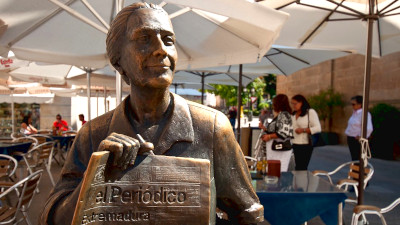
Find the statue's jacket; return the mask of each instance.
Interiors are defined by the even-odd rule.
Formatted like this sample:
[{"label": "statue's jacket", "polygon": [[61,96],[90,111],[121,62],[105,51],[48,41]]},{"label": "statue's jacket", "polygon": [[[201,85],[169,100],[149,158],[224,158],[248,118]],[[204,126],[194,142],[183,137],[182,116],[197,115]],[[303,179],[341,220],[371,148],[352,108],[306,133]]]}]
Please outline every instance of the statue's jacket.
[{"label": "statue's jacket", "polygon": [[[215,224],[216,206],[227,213],[232,223],[247,224],[256,223],[263,220],[263,207],[259,204],[259,200],[251,185],[251,178],[242,152],[236,140],[231,126],[227,118],[223,113],[208,107],[188,101],[177,95],[171,93],[172,111],[166,120],[161,131],[157,132],[159,138],[154,151],[155,155],[161,155],[196,158],[206,159],[210,160],[211,192],[210,220],[209,224]],[[128,117],[129,109],[129,96],[115,109],[86,123],[81,129],[77,135],[69,153],[59,179],[47,202],[41,217],[40,224],[52,224],[50,217],[55,207],[72,192],[75,188],[79,187],[82,180],[92,153],[97,150],[100,142],[113,132],[127,135],[136,138],[136,130]],[[143,134],[145,140],[152,139]]]}]

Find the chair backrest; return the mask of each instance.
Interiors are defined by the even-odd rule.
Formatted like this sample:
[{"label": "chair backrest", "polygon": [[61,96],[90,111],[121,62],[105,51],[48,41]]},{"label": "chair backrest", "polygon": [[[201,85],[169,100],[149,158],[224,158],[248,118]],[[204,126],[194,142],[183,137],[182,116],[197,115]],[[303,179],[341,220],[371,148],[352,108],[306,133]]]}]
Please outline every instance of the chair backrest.
[{"label": "chair backrest", "polygon": [[30,135],[30,137],[32,137],[38,140],[38,143],[41,144],[47,142],[49,140],[53,140],[53,138],[51,136],[42,134],[33,134],[35,135]]},{"label": "chair backrest", "polygon": [[36,134],[50,135],[52,134],[52,130],[38,130],[38,133]]},{"label": "chair backrest", "polygon": [[64,131],[61,133],[66,134],[77,134],[78,132],[74,130],[67,130],[69,131]]},{"label": "chair backrest", "polygon": [[54,149],[56,142],[57,141],[49,141],[38,145],[30,150],[31,151],[28,151],[26,155],[31,155],[29,156],[34,157],[35,164],[38,165],[42,163],[43,162],[49,165],[51,165],[51,162]]},{"label": "chair backrest", "polygon": [[[22,188],[18,197],[18,201],[15,207],[15,210],[8,210],[8,213],[4,220],[0,221],[0,224],[8,224],[16,220],[17,212],[22,208],[26,211],[29,207],[32,201],[33,195],[34,197],[36,187],[37,187],[41,177],[43,170],[39,170],[25,178],[6,190],[2,193],[0,195],[0,199],[2,199],[11,193],[15,192],[16,189]],[[1,206],[4,207],[6,206]]]},{"label": "chair backrest", "polygon": [[247,163],[249,169],[251,170],[255,170],[256,168],[257,163],[257,159],[249,156],[244,156]]},{"label": "chair backrest", "polygon": [[26,135],[20,132],[14,132],[13,133],[12,132],[10,136],[13,140],[20,137],[25,137]]},{"label": "chair backrest", "polygon": [[[349,166],[348,179],[357,180],[358,182],[360,174],[360,170],[359,161],[353,161]],[[374,172],[374,169],[372,165],[368,162],[367,166],[364,169],[364,190],[369,180],[371,179]]]},{"label": "chair backrest", "polygon": [[9,177],[13,176],[18,166],[18,163],[16,159],[8,155],[0,154],[0,176],[1,178],[5,177],[9,178]]},{"label": "chair backrest", "polygon": [[32,147],[33,147],[39,144],[38,140],[36,138],[28,136],[24,136],[26,137],[22,137],[14,139],[13,142],[31,142],[32,144],[31,148]]}]

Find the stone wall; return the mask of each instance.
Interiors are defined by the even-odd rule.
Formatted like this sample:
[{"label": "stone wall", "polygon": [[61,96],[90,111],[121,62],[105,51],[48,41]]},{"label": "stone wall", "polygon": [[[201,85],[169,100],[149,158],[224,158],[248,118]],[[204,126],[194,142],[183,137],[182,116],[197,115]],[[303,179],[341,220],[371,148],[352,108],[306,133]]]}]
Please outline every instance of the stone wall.
[{"label": "stone wall", "polygon": [[[299,71],[289,76],[277,75],[277,93],[282,93],[286,94],[290,97],[296,94],[302,94],[306,97],[317,93],[321,90],[327,89],[331,87],[336,91],[342,93],[346,104],[344,108],[337,110],[334,114],[332,131],[340,134],[340,140],[341,144],[346,144],[344,133],[347,124],[347,119],[351,116],[352,110],[350,103],[350,98],[355,95],[363,95],[363,89],[364,63],[365,57],[362,55],[355,54],[333,60],[327,61],[311,67]],[[370,107],[378,103],[387,103],[400,108],[400,52],[372,60],[372,66],[370,92]]]},{"label": "stone wall", "polygon": [[61,114],[63,120],[67,121],[68,124],[71,125],[71,98],[69,97],[61,97],[55,96],[52,104],[41,104],[40,107],[40,129],[51,129],[54,121],[56,120],[56,116],[57,114]]}]

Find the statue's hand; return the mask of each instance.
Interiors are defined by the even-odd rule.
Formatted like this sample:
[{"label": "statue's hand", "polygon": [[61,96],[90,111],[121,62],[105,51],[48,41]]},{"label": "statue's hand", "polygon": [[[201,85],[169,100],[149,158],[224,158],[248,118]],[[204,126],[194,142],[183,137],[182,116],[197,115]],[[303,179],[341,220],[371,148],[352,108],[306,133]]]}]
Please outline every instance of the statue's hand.
[{"label": "statue's hand", "polygon": [[98,151],[110,151],[110,159],[107,163],[112,163],[112,165],[120,168],[125,170],[129,166],[134,164],[140,145],[139,141],[136,139],[122,134],[112,133],[104,140],[99,144]]}]

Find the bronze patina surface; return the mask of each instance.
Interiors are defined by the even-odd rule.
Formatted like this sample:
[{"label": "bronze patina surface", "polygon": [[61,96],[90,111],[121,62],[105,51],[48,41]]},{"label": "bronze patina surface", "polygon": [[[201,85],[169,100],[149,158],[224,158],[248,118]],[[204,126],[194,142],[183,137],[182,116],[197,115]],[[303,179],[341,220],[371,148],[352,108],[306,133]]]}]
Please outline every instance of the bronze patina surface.
[{"label": "bronze patina surface", "polygon": [[163,224],[167,225],[184,224],[207,224],[209,220],[210,190],[210,160],[200,159],[152,155],[146,156],[138,156],[135,165],[124,170],[107,170],[107,160],[110,152],[105,151],[93,153],[83,182],[73,220],[72,225],[89,224],[97,225],[114,224]]},{"label": "bronze patina surface", "polygon": [[[228,214],[230,224],[253,224],[263,220],[263,209],[252,187],[250,175],[240,147],[235,139],[231,126],[225,115],[218,111],[186,100],[169,92],[169,87],[172,82],[177,58],[173,28],[166,12],[156,6],[143,3],[136,3],[123,9],[112,22],[107,39],[107,51],[112,65],[119,71],[123,78],[131,87],[130,95],[115,109],[86,123],[80,130],[68,155],[58,183],[50,195],[42,214],[40,223],[62,225],[71,223],[85,172],[93,151],[108,151],[110,155],[106,167],[113,171],[130,169],[136,160],[136,155],[147,152],[145,145],[139,143],[137,134],[141,135],[143,139],[154,144],[154,155],[160,155],[210,160],[210,199],[208,224],[216,224],[216,207]],[[197,224],[205,224],[199,220]],[[171,173],[168,169],[164,173]],[[144,222],[142,224],[153,224]]]}]

